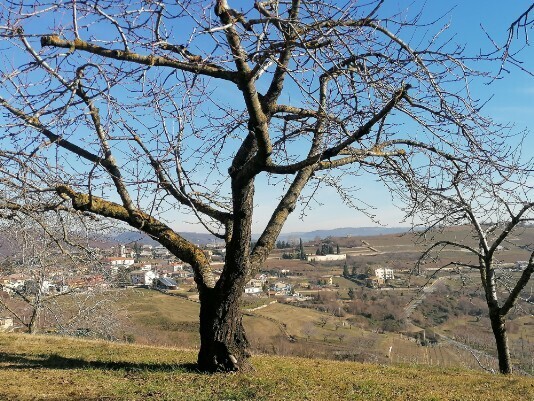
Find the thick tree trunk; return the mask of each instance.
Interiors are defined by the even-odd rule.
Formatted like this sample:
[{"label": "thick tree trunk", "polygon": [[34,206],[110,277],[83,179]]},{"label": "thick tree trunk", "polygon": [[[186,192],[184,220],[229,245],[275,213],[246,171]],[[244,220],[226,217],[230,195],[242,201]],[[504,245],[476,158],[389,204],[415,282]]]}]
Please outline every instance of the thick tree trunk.
[{"label": "thick tree trunk", "polygon": [[201,308],[200,315],[200,326],[201,346],[198,358],[199,369],[206,371],[245,371],[252,368],[248,361],[248,343],[242,323],[242,314],[240,310],[240,301],[249,269],[250,261],[250,247],[253,197],[254,191],[253,181],[249,180],[244,183],[234,182],[232,188],[233,192],[234,216],[232,238],[227,245],[226,260],[224,268],[215,288],[199,287]]},{"label": "thick tree trunk", "polygon": [[219,289],[206,289],[201,292],[200,299],[201,304],[200,315],[200,327],[201,345],[198,357],[198,366],[200,370],[210,372],[221,371],[225,372],[250,370],[251,366],[247,360],[248,356],[248,343],[242,323],[242,316],[239,301],[240,297],[238,293],[223,295]]},{"label": "thick tree trunk", "polygon": [[505,374],[512,374],[512,367],[509,349],[506,329],[505,322],[505,317],[500,314],[499,311],[490,311],[490,317],[492,328],[494,335],[498,352],[499,368],[500,373]]}]

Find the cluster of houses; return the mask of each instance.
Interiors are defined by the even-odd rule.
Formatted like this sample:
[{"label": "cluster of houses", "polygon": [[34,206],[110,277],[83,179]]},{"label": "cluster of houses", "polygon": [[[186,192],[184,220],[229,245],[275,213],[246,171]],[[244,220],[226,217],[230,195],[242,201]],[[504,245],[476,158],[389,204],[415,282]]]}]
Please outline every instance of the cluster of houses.
[{"label": "cluster of houses", "polygon": [[[98,251],[103,255],[100,261],[100,270],[98,274],[86,272],[59,272],[55,274],[49,274],[46,280],[37,281],[24,274],[12,274],[0,278],[0,289],[9,294],[15,291],[23,291],[27,293],[61,293],[79,289],[81,290],[114,285],[131,286],[156,287],[160,289],[176,289],[179,285],[194,286],[192,267],[175,258],[166,248],[159,245],[136,244],[132,246],[122,245]],[[244,289],[245,294],[254,295],[285,296],[294,295],[294,290],[291,285],[277,277],[269,277],[265,274],[260,274],[248,281]],[[365,279],[366,285],[372,288],[378,288],[390,280],[395,278],[393,269],[381,267],[375,269],[373,275]],[[221,244],[207,244],[205,252],[213,266],[220,264],[219,259],[224,260],[224,250]],[[326,255],[306,255],[309,261],[337,261],[346,259],[346,254],[328,254]],[[529,262],[518,261],[514,265],[514,270],[523,270]],[[324,280],[326,284],[331,284],[332,279],[330,277]],[[215,276],[221,272],[215,270]]]},{"label": "cluster of houses", "polygon": [[253,295],[257,295],[264,294],[271,296],[287,296],[293,294],[293,289],[291,285],[283,281],[275,281],[272,283],[270,283],[269,278],[266,274],[260,274],[251,279],[246,283],[244,291],[245,294]]},{"label": "cluster of houses", "polygon": [[28,294],[55,294],[76,291],[90,290],[97,287],[102,288],[119,285],[124,286],[150,286],[155,285],[163,289],[172,289],[177,287],[176,279],[193,281],[192,268],[173,257],[168,250],[161,246],[141,245],[134,248],[122,246],[105,249],[98,249],[94,251],[101,256],[98,266],[91,269],[83,268],[75,269],[59,268],[55,271],[48,271],[45,279],[29,272],[19,273],[0,276],[0,291],[11,297],[16,292]]},{"label": "cluster of houses", "polygon": [[170,290],[178,287],[177,280],[193,281],[193,273],[191,267],[169,255],[167,258],[148,258],[140,259],[129,256],[115,256],[107,257],[102,260],[104,271],[118,284],[122,286],[138,286],[147,287],[154,286],[160,289]]},{"label": "cluster of houses", "polygon": [[71,276],[67,276],[60,274],[50,274],[48,279],[37,279],[26,274],[17,274],[19,273],[0,277],[0,290],[10,295],[16,292],[22,292],[26,294],[35,294],[39,293],[43,295],[65,293],[77,289],[100,287],[105,287],[110,285],[102,274],[93,274],[75,275],[74,272]]}]

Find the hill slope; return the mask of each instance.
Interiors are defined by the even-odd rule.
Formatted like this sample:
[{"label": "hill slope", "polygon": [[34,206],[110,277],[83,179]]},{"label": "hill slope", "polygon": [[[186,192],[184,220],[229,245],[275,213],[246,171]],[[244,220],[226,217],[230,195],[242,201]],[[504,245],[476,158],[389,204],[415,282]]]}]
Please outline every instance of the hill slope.
[{"label": "hill slope", "polygon": [[306,359],[257,356],[252,359],[257,371],[248,374],[212,375],[200,374],[194,370],[195,352],[170,348],[147,347],[94,341],[15,334],[0,334],[0,400],[213,400],[453,400],[528,400],[534,398],[534,378],[506,377],[456,369],[445,369],[411,366],[390,366]]}]

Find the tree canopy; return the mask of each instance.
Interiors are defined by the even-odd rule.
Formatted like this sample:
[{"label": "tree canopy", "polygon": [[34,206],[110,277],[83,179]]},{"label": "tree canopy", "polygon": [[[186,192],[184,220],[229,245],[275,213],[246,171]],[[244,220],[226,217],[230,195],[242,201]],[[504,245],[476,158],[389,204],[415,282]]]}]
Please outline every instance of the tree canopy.
[{"label": "tree canopy", "polygon": [[[2,46],[0,106],[3,111],[0,156],[2,207],[11,210],[74,210],[118,220],[147,233],[193,267],[201,301],[201,348],[198,365],[207,370],[235,370],[245,367],[246,341],[237,304],[247,278],[265,261],[290,213],[294,210],[299,199],[307,206],[318,188],[328,185],[336,189],[347,203],[356,205],[338,176],[366,171],[388,179],[410,180],[411,169],[398,168],[403,164],[426,170],[430,180],[435,173],[434,166],[418,165],[417,154],[437,155],[451,159],[497,158],[505,133],[479,112],[483,104],[470,94],[470,81],[489,76],[473,67],[475,60],[435,21],[427,25],[420,16],[408,21],[401,15],[384,15],[383,0],[361,3],[353,0],[341,5],[334,1],[259,1],[238,8],[237,2],[218,1],[82,0],[59,2],[42,1],[1,6],[0,24]],[[226,241],[226,264],[217,282],[203,252],[170,227],[175,212],[187,211],[209,231]],[[284,190],[252,250],[250,244],[256,188],[266,181]]]}]

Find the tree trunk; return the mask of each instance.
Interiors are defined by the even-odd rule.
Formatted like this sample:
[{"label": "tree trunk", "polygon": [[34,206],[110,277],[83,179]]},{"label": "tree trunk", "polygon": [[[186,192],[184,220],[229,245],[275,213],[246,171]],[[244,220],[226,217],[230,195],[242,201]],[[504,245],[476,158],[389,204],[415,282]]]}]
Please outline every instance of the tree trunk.
[{"label": "tree trunk", "polygon": [[30,334],[36,334],[38,330],[37,326],[38,320],[40,313],[40,305],[35,305],[29,322],[27,325],[29,335]]},{"label": "tree trunk", "polygon": [[239,302],[241,296],[237,291],[224,295],[219,288],[213,289],[203,289],[200,294],[200,330],[201,344],[198,356],[198,366],[201,371],[216,372],[247,371],[252,367],[247,360],[248,356],[248,343],[242,323],[242,315]]},{"label": "tree trunk", "polygon": [[242,314],[240,310],[240,301],[244,288],[250,264],[250,246],[254,188],[253,181],[249,180],[244,183],[232,182],[234,216],[232,238],[227,244],[226,261],[222,274],[215,287],[199,286],[201,308],[200,315],[200,326],[201,346],[198,358],[199,369],[206,371],[246,371],[252,367],[247,360],[248,356],[248,343],[242,323]]},{"label": "tree trunk", "polygon": [[512,374],[512,367],[509,349],[506,329],[505,322],[505,317],[500,314],[498,310],[492,311],[490,309],[490,317],[492,328],[494,335],[498,352],[499,368],[500,373],[505,374]]}]

